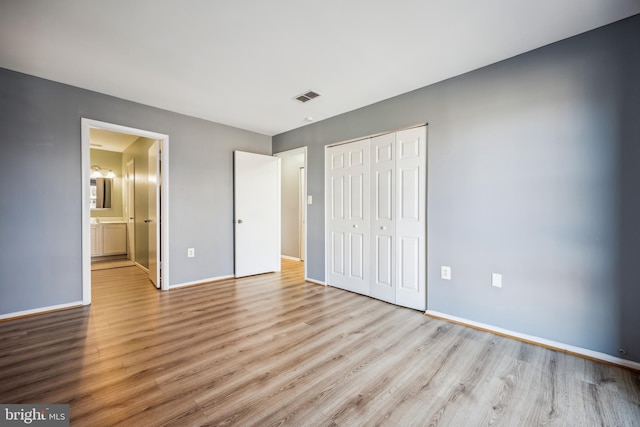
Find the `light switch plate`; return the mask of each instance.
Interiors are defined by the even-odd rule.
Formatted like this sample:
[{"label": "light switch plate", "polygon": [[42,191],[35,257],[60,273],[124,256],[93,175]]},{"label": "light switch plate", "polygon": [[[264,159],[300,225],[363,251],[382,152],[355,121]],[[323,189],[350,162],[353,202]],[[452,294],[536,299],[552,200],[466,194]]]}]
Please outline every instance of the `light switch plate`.
[{"label": "light switch plate", "polygon": [[191,257],[195,257],[195,249],[193,248],[188,248],[188,255],[186,256]]},{"label": "light switch plate", "polygon": [[441,266],[441,278],[445,280],[451,280],[451,267],[449,266]]},{"label": "light switch plate", "polygon": [[307,204],[310,205],[312,204],[312,197],[313,196],[309,195],[307,197]]},{"label": "light switch plate", "polygon": [[500,288],[502,287],[502,274],[494,273],[492,273],[492,280],[491,282],[492,286]]}]

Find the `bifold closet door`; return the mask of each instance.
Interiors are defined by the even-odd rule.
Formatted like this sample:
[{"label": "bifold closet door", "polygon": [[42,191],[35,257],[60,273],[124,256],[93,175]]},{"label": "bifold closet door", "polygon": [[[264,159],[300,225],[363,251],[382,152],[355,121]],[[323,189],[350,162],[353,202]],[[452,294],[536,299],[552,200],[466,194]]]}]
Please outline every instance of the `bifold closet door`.
[{"label": "bifold closet door", "polygon": [[371,139],[371,244],[372,256],[370,296],[403,306],[422,310],[426,310],[426,205],[426,127],[421,127],[383,135]]},{"label": "bifold closet door", "polygon": [[327,231],[326,238],[327,284],[380,299],[395,304],[420,310],[426,310],[426,127],[420,127],[327,148],[326,201]]},{"label": "bifold closet door", "polygon": [[370,291],[372,297],[396,304],[395,276],[396,272],[395,260],[396,256],[395,218],[396,214],[395,197],[396,192],[395,161],[396,157],[395,148],[396,133],[390,133],[371,139],[371,165],[370,169],[371,181],[371,243],[372,257]]},{"label": "bifold closet door", "polygon": [[327,148],[326,162],[327,170],[325,187],[327,192],[326,204],[327,224],[326,246],[327,250],[327,283],[333,286],[365,295],[369,295],[370,247],[370,222],[369,218],[370,202],[369,173],[369,139]]},{"label": "bifold closet door", "polygon": [[420,127],[397,132],[395,143],[396,163],[395,161],[396,191],[395,203],[396,209],[395,229],[396,241],[396,304],[420,310],[426,310],[426,152],[427,148],[426,139],[426,127]]}]

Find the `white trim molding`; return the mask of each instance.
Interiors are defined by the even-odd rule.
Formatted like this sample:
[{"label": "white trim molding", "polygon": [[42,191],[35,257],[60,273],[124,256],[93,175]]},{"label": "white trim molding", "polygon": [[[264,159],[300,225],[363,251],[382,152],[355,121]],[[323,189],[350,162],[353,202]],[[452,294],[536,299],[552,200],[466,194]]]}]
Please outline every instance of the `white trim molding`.
[{"label": "white trim molding", "polygon": [[226,275],[224,276],[220,276],[206,279],[189,282],[182,283],[173,285],[170,286],[170,289],[174,289],[184,287],[190,286],[199,285],[215,282],[223,280],[235,278],[235,276],[233,275]]},{"label": "white trim molding", "polygon": [[300,258],[285,255],[281,255],[281,258],[284,259],[295,261],[301,261]]},{"label": "white trim molding", "polygon": [[149,273],[149,269],[140,264],[141,263],[135,262],[135,266],[142,270],[143,271],[147,274]]},{"label": "white trim molding", "polygon": [[313,279],[307,277],[306,276],[304,280],[308,282],[324,286],[326,286],[328,285],[324,282]]},{"label": "white trim molding", "polygon": [[12,319],[22,317],[39,314],[43,314],[48,312],[52,312],[72,308],[83,307],[83,301],[76,301],[74,302],[68,303],[50,306],[10,313],[0,315],[0,320]]},{"label": "white trim molding", "polygon": [[554,341],[539,337],[521,333],[498,327],[462,318],[431,310],[426,310],[425,315],[443,320],[447,320],[467,326],[504,336],[539,345],[558,351],[570,353],[574,355],[609,363],[622,366],[640,371],[640,363],[607,354],[563,343]]}]

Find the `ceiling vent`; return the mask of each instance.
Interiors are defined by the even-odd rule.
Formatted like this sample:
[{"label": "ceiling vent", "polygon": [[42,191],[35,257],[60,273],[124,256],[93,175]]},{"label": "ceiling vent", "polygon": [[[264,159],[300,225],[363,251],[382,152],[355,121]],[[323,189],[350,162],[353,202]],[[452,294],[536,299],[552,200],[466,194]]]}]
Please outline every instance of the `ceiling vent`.
[{"label": "ceiling vent", "polygon": [[304,103],[313,99],[320,96],[321,95],[313,91],[309,90],[309,91],[295,97],[297,100]]}]

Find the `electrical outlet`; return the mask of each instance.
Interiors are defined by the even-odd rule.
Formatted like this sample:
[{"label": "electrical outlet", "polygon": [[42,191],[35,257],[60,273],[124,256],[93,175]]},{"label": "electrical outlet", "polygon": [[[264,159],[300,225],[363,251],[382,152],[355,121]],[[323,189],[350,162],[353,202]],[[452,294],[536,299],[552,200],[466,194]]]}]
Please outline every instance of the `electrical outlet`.
[{"label": "electrical outlet", "polygon": [[494,288],[495,287],[501,288],[502,286],[502,274],[494,273],[492,273],[492,277],[491,284]]},{"label": "electrical outlet", "polygon": [[187,256],[191,258],[191,257],[195,257],[195,249],[193,248],[188,248],[188,251]]},{"label": "electrical outlet", "polygon": [[445,280],[451,280],[451,267],[449,266],[441,266],[441,278]]}]

